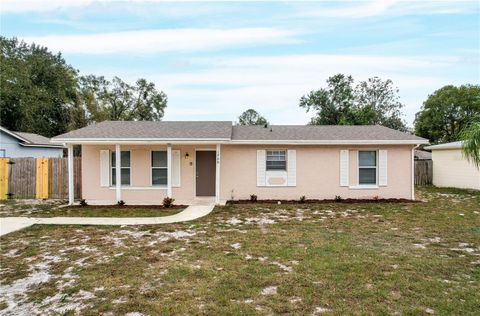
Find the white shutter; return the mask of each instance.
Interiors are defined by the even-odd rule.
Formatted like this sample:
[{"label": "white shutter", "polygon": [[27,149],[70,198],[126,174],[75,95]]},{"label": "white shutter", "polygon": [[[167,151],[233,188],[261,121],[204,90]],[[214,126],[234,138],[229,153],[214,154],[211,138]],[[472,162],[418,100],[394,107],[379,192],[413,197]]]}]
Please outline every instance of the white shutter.
[{"label": "white shutter", "polygon": [[100,150],[100,186],[103,187],[109,187],[110,185],[110,151],[108,150]]},{"label": "white shutter", "polygon": [[387,186],[387,170],[388,172],[387,163],[387,150],[379,150],[379,185],[382,186]]},{"label": "white shutter", "polygon": [[340,186],[349,186],[349,150],[340,150]]},{"label": "white shutter", "polygon": [[257,186],[265,186],[266,184],[266,151],[264,150],[257,150]]},{"label": "white shutter", "polygon": [[180,163],[181,165],[181,159],[180,150],[172,150],[172,173],[171,171],[172,179],[172,187],[180,187],[181,183],[180,181],[181,177],[181,168]]},{"label": "white shutter", "polygon": [[288,150],[288,154],[287,163],[288,163],[287,170],[287,185],[290,186],[296,186],[296,150]]}]

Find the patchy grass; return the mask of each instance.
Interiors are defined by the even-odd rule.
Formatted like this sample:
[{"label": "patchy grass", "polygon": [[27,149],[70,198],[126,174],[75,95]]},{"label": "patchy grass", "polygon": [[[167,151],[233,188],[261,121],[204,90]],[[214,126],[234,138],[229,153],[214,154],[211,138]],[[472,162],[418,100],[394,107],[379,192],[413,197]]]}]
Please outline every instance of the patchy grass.
[{"label": "patchy grass", "polygon": [[57,200],[22,200],[8,200],[0,202],[0,217],[15,216],[42,217],[53,217],[57,216],[78,217],[152,217],[173,215],[182,211],[184,207],[165,208],[155,207],[140,207],[118,206],[96,207],[92,206],[80,207],[76,206],[72,207],[65,207],[65,201]]},{"label": "patchy grass", "polygon": [[480,309],[480,192],[430,188],[419,188],[419,197],[423,203],[333,204],[294,204],[288,205],[264,204],[234,205],[216,208],[209,216],[190,223],[133,227],[52,226],[36,226],[1,237],[0,314],[19,313],[57,314],[79,312],[86,315],[139,313],[146,314],[398,314],[473,315]]}]

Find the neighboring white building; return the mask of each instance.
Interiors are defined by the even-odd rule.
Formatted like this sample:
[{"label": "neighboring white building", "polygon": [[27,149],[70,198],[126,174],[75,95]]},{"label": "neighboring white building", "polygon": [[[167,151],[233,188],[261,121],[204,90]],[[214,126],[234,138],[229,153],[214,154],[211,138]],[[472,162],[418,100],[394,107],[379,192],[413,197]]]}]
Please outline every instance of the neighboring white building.
[{"label": "neighboring white building", "polygon": [[480,190],[480,169],[476,167],[473,163],[468,161],[462,154],[462,142],[453,142],[425,147],[425,149],[432,150],[433,170],[433,185],[440,187],[450,187],[474,189]]},{"label": "neighboring white building", "polygon": [[31,157],[35,158],[42,157],[52,158],[55,157],[62,157],[64,146],[57,144],[50,143],[50,139],[40,135],[31,133],[13,132],[0,126],[0,158],[5,157],[14,158]]}]

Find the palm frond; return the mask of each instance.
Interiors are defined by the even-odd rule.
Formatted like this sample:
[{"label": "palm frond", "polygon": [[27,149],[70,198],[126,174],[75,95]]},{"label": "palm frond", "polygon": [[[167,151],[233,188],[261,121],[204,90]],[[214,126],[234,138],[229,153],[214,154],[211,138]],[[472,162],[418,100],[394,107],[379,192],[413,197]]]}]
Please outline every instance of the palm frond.
[{"label": "palm frond", "polygon": [[477,168],[480,168],[480,118],[477,117],[461,134],[463,155],[471,162],[477,166]]}]

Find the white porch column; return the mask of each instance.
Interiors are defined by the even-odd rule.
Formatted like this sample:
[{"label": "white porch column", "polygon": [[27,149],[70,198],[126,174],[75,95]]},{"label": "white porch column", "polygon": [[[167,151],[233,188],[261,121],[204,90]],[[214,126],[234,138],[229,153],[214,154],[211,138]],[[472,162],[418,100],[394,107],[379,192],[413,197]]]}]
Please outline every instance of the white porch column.
[{"label": "white porch column", "polygon": [[218,204],[220,203],[220,170],[221,154],[220,149],[221,151],[221,146],[222,145],[218,144],[216,146],[216,171],[215,190],[215,203]]},{"label": "white porch column", "polygon": [[116,144],[115,147],[115,157],[116,185],[116,200],[118,203],[121,199],[121,151],[120,144]]},{"label": "white porch column", "polygon": [[73,149],[73,145],[69,144],[67,148],[68,148],[67,155],[68,153],[68,187],[69,205],[73,205],[74,201],[74,168]]},{"label": "white porch column", "polygon": [[167,144],[167,195],[168,197],[172,197],[172,151],[171,144]]}]

